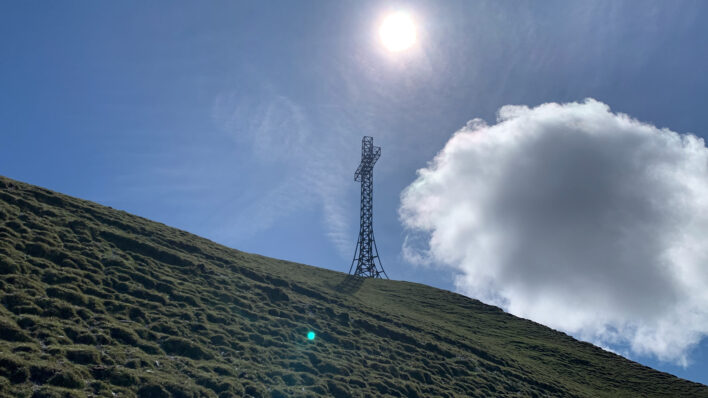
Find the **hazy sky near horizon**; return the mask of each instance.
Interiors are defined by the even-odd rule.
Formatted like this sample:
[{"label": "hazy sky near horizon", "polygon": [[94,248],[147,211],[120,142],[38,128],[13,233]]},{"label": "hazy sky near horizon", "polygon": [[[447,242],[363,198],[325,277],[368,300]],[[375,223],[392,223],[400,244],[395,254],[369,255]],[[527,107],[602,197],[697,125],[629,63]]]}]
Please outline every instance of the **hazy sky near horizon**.
[{"label": "hazy sky near horizon", "polygon": [[[708,3],[700,1],[612,1],[589,2],[431,1],[173,2],[3,2],[0,8],[0,174],[117,208],[204,236],[237,249],[347,272],[358,233],[359,187],[352,178],[359,161],[361,136],[370,134],[383,151],[374,173],[374,229],[384,268],[393,279],[408,280],[472,294],[479,291],[459,281],[472,270],[440,255],[430,265],[416,265],[402,252],[408,232],[399,216],[402,194],[455,134],[477,117],[492,127],[504,105],[538,106],[545,103],[582,103],[589,97],[646,124],[704,138],[708,135],[708,23]],[[708,384],[708,339],[698,333],[698,344],[689,346],[685,368],[673,360],[658,360],[657,351],[636,349],[627,339],[606,346],[647,365]],[[397,9],[412,14],[419,32],[416,46],[395,54],[382,47],[376,33],[384,16]],[[575,337],[595,338],[575,330]],[[507,297],[526,297],[516,290]],[[542,319],[557,328],[570,327]]]}]

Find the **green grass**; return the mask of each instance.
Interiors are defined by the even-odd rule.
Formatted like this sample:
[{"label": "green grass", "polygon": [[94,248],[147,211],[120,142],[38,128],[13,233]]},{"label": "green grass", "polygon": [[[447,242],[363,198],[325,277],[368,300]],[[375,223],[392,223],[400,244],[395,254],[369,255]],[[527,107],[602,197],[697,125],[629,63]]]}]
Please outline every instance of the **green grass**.
[{"label": "green grass", "polygon": [[[664,374],[475,300],[420,284],[392,281],[354,279],[337,272],[241,252],[173,228],[122,212],[5,178],[0,178],[0,395],[24,397],[86,397],[90,396],[149,397],[387,397],[587,396],[592,397],[681,396],[708,397],[708,387]],[[316,332],[316,339],[307,339],[310,331]]]}]

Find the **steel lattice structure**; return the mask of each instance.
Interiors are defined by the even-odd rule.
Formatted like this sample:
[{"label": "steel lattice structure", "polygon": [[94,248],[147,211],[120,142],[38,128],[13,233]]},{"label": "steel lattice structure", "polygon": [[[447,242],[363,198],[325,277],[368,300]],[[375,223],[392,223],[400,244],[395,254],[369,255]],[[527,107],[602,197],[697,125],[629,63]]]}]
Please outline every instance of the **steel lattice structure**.
[{"label": "steel lattice structure", "polygon": [[[372,223],[373,215],[373,168],[381,153],[381,148],[373,145],[373,137],[365,136],[362,140],[362,149],[361,162],[356,171],[355,170],[354,181],[361,181],[360,232],[352,263],[350,267],[349,273],[357,276],[379,278],[388,277],[381,264],[374,236]],[[353,268],[356,262],[356,269]]]}]

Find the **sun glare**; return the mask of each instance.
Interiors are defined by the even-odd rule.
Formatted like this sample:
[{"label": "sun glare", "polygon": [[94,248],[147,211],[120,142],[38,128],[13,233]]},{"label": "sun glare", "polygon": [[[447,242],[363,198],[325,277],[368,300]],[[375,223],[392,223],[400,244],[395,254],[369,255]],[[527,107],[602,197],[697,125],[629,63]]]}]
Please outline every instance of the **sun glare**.
[{"label": "sun glare", "polygon": [[387,16],[384,20],[379,30],[379,35],[382,43],[389,51],[396,52],[406,50],[415,44],[417,38],[415,25],[410,15],[404,12],[396,12]]}]

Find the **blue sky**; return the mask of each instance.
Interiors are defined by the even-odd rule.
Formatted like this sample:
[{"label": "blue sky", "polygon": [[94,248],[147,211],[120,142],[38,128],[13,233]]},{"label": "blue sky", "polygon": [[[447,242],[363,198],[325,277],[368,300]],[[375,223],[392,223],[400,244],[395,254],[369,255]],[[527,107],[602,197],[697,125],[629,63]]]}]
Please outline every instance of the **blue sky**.
[{"label": "blue sky", "polygon": [[[0,5],[0,135],[0,174],[117,208],[177,227],[241,250],[343,271],[349,268],[358,230],[359,187],[353,180],[362,135],[371,135],[383,149],[375,170],[374,229],[384,268],[393,279],[410,280],[454,291],[455,272],[445,267],[412,266],[400,253],[406,233],[398,217],[401,193],[455,133],[474,117],[494,123],[499,108],[510,103],[536,106],[548,102],[571,102],[594,98],[641,121],[705,138],[708,124],[708,23],[708,3],[699,1],[393,2],[354,1],[254,2],[74,2],[6,2]],[[416,18],[419,38],[417,50],[393,54],[382,48],[376,35],[382,16],[402,8]],[[708,383],[708,338],[691,353],[692,364],[685,368],[645,355],[629,354],[632,359],[692,380]]]}]

